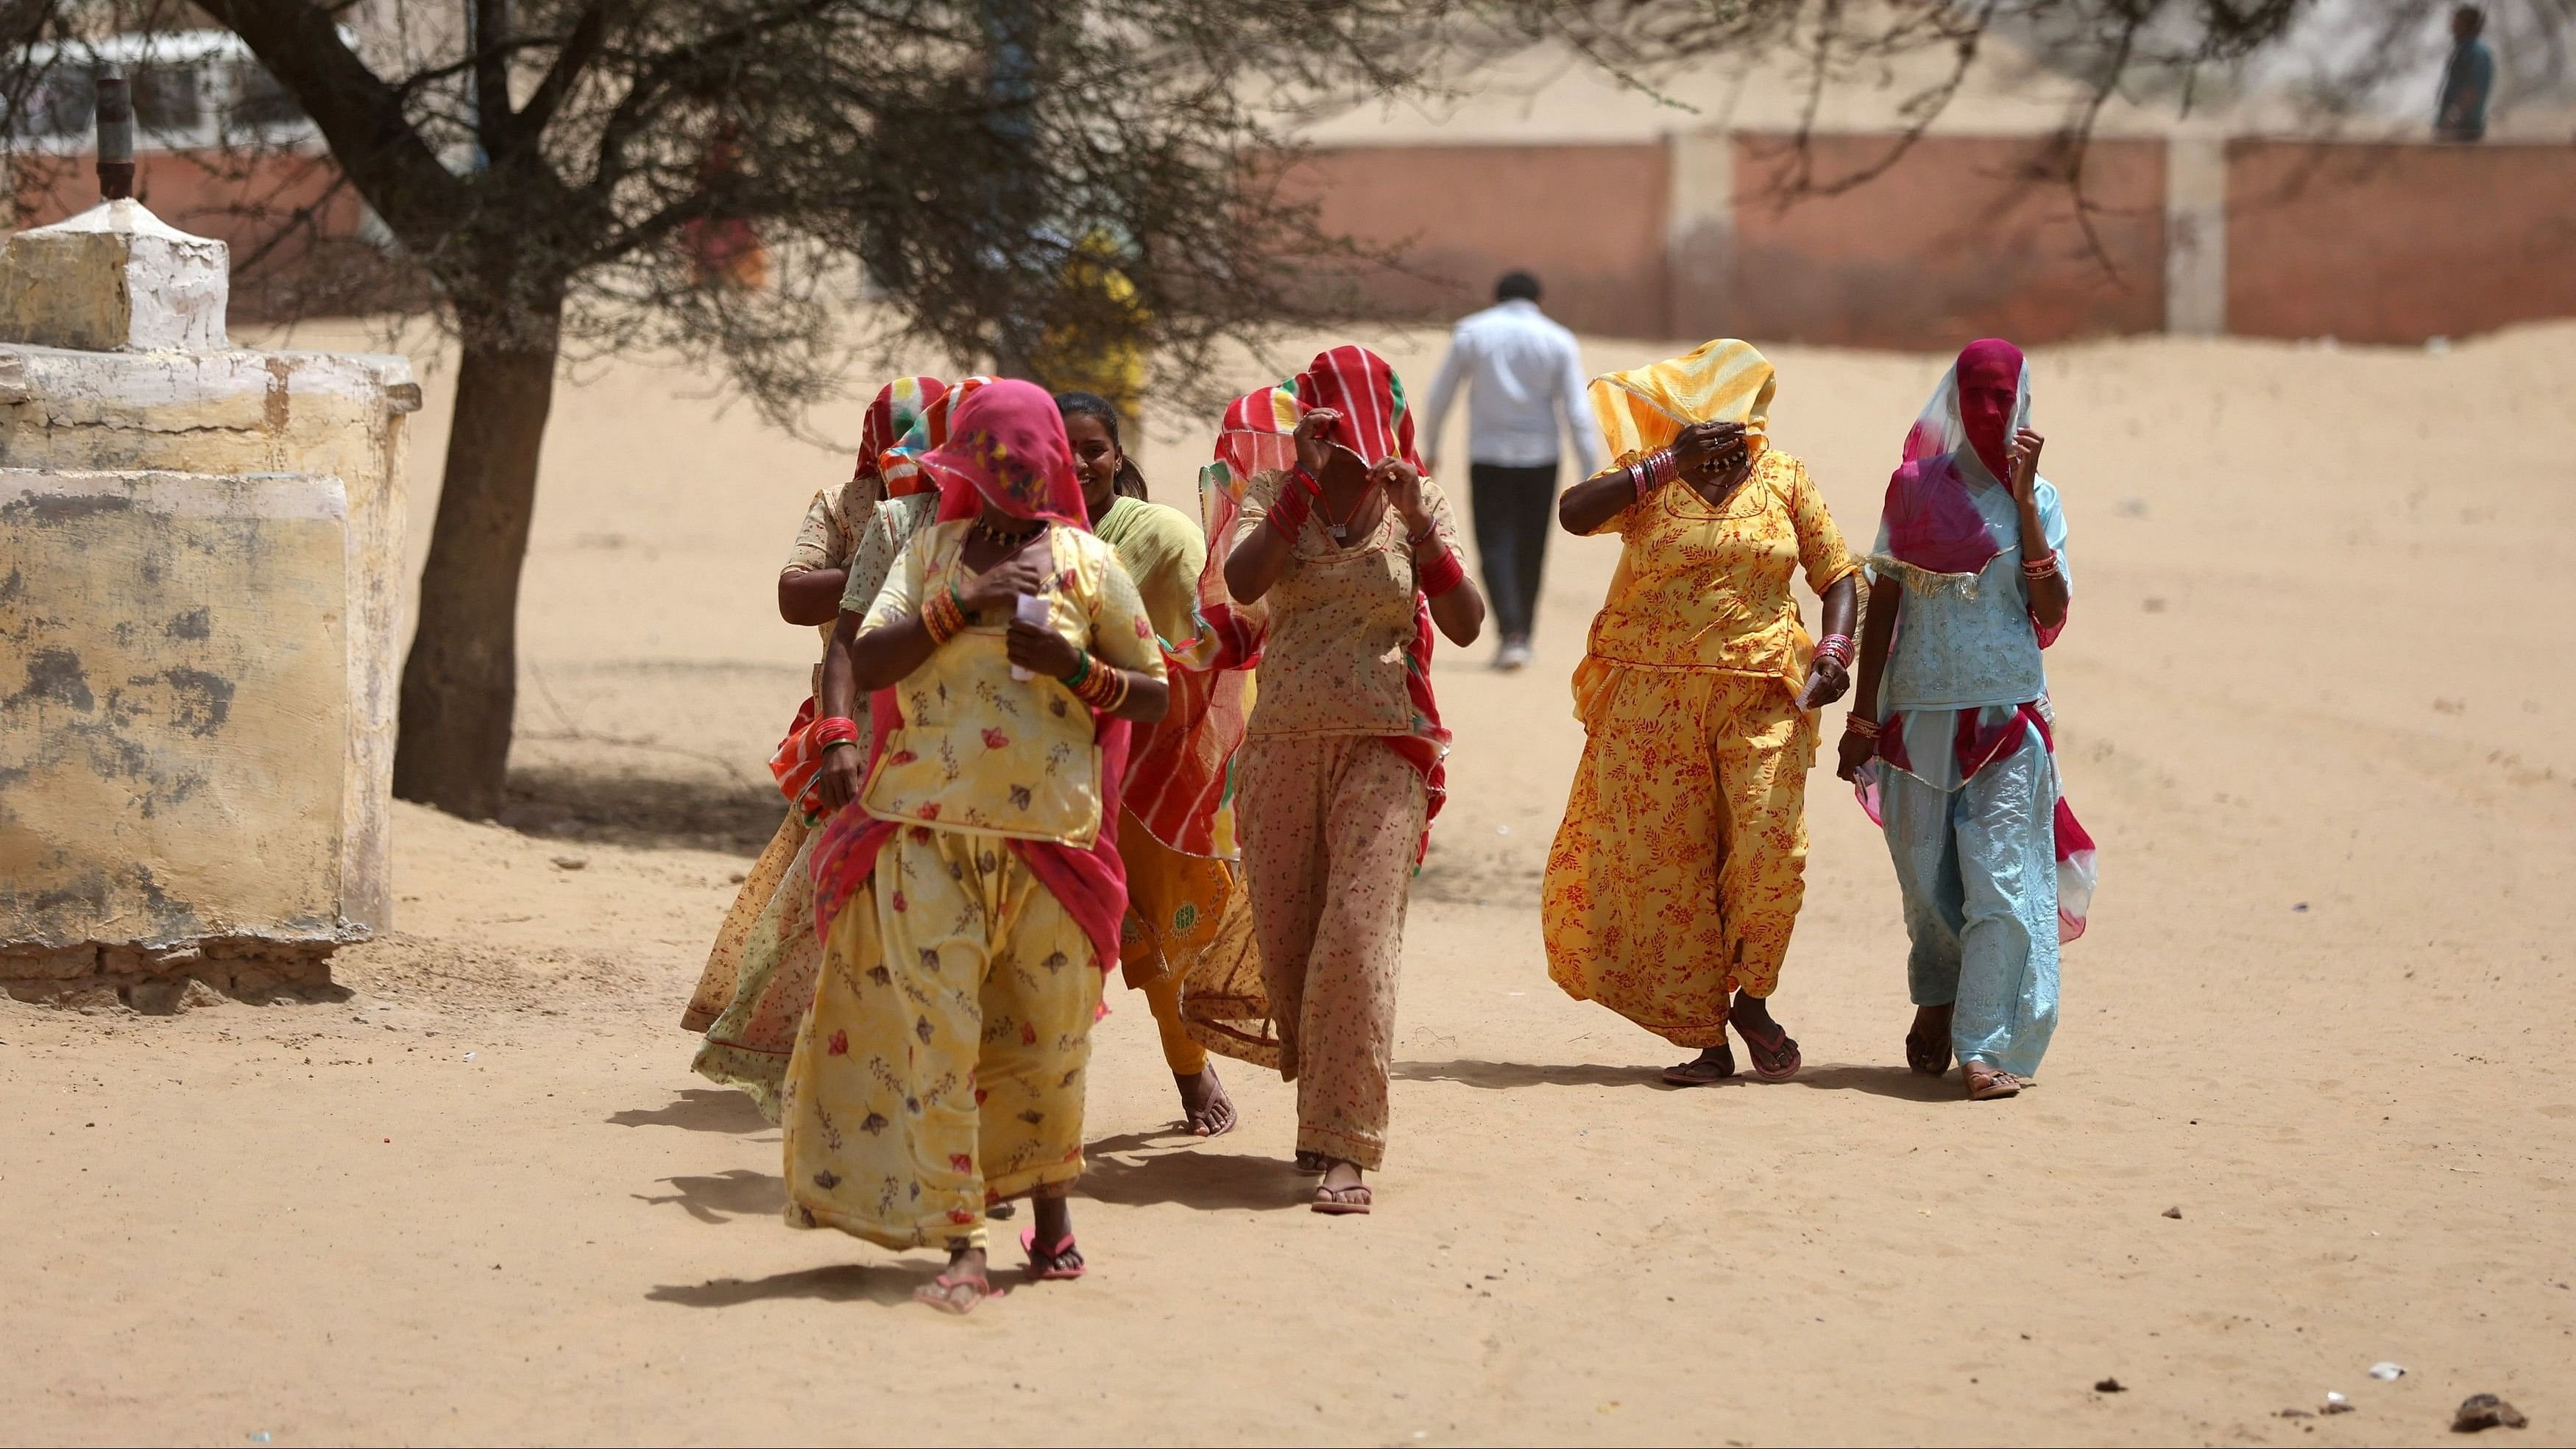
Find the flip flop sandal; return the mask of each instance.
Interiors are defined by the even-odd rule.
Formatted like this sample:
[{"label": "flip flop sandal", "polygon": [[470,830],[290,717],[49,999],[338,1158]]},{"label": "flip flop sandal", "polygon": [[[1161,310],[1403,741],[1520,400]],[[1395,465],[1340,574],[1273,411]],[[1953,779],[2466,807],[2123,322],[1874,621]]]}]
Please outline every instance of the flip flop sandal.
[{"label": "flip flop sandal", "polygon": [[[914,1299],[941,1312],[962,1316],[970,1312],[988,1298],[998,1296],[984,1275],[952,1275],[941,1273],[929,1284],[915,1290]],[[972,1290],[972,1294],[960,1301],[958,1289]]]},{"label": "flip flop sandal", "polygon": [[[1370,1187],[1364,1182],[1341,1188],[1317,1187],[1310,1208],[1315,1213],[1330,1215],[1365,1215],[1372,1211],[1373,1194]],[[1343,1195],[1355,1193],[1359,1195],[1355,1201]]]},{"label": "flip flop sandal", "polygon": [[[1074,1236],[1068,1232],[1054,1247],[1043,1253],[1037,1251],[1035,1229],[1024,1230],[1020,1242],[1028,1257],[1027,1270],[1034,1282],[1069,1281],[1081,1278],[1088,1269],[1076,1247]],[[1064,1266],[1067,1258],[1073,1259],[1071,1266]]]},{"label": "flip flop sandal", "polygon": [[1713,1050],[1718,1054],[1713,1058],[1705,1056],[1664,1069],[1660,1074],[1660,1081],[1678,1087],[1690,1087],[1710,1085],[1736,1076],[1737,1068],[1730,1047],[1722,1043]]},{"label": "flip flop sandal", "polygon": [[[1230,1097],[1224,1091],[1222,1083],[1212,1077],[1213,1068],[1206,1068],[1202,1073],[1208,1075],[1215,1094],[1195,1112],[1185,1111],[1184,1125],[1193,1135],[1208,1138],[1223,1135],[1239,1125],[1240,1113],[1234,1110]],[[1213,1119],[1213,1113],[1221,1106],[1227,1109],[1227,1115],[1219,1126]]]},{"label": "flip flop sandal", "polygon": [[[1741,1026],[1735,1028],[1744,1038],[1754,1061],[1754,1073],[1760,1081],[1775,1083],[1788,1081],[1796,1076],[1803,1063],[1798,1043],[1787,1035],[1786,1029],[1774,1023],[1775,1037],[1767,1043],[1758,1040]],[[1776,1065],[1765,1065],[1766,1056]]]}]

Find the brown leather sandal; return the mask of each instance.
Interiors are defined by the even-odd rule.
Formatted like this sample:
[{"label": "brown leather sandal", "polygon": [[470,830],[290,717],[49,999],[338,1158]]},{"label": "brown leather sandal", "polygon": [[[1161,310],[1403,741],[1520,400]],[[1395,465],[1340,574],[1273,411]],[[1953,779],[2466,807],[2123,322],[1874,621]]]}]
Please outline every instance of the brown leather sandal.
[{"label": "brown leather sandal", "polygon": [[1967,1099],[1976,1101],[1997,1100],[2016,1096],[2022,1087],[2020,1080],[2011,1073],[2002,1071],[1982,1062],[1969,1061],[1962,1064],[1963,1082]]},{"label": "brown leather sandal", "polygon": [[1711,1085],[1735,1076],[1737,1069],[1730,1047],[1723,1042],[1693,1059],[1664,1069],[1660,1074],[1660,1081],[1679,1088]]}]

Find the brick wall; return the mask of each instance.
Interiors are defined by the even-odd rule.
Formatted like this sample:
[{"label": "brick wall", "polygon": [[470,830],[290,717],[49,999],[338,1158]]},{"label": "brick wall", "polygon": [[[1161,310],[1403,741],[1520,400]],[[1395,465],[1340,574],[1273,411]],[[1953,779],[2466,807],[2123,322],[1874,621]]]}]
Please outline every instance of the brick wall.
[{"label": "brick wall", "polygon": [[2327,144],[2284,141],[2237,141],[2228,146],[2227,305],[2231,333],[2290,338],[2330,335],[2358,342],[2416,342],[2435,335],[2460,336],[2532,319],[2576,315],[2576,146],[2508,144],[2469,146]]}]

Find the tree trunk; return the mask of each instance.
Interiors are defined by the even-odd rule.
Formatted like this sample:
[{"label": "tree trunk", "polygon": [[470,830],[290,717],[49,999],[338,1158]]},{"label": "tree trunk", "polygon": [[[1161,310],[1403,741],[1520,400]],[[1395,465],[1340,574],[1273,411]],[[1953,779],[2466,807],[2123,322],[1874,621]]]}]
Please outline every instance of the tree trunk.
[{"label": "tree trunk", "polygon": [[533,507],[540,450],[551,403],[559,351],[561,300],[556,296],[533,317],[522,312],[511,326],[466,323],[454,413],[437,515],[421,582],[417,632],[402,676],[394,795],[474,820],[492,818],[502,801],[514,714],[516,608]]}]

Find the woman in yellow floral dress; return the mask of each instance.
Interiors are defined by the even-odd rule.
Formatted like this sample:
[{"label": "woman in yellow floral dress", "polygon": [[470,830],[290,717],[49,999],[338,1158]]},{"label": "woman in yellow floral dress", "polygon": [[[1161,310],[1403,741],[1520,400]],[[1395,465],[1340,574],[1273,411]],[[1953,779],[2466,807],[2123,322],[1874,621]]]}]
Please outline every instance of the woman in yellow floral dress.
[{"label": "woman in yellow floral dress", "polygon": [[[1799,1049],[1768,1009],[1803,895],[1805,779],[1818,745],[1814,712],[1848,688],[1860,569],[1801,462],[1767,444],[1773,369],[1749,344],[1725,339],[1663,364],[1595,379],[1590,398],[1616,464],[1565,493],[1559,516],[1570,533],[1618,532],[1624,552],[1573,684],[1588,739],[1543,883],[1543,923],[1552,979],[1577,1000],[1596,1000],[1698,1056],[1663,1073],[1673,1085],[1705,1085],[1734,1075],[1727,1028],[1743,1036],[1761,1078],[1784,1081],[1800,1067]],[[1811,642],[1790,587],[1799,571],[1822,599],[1825,640]]]},{"label": "woman in yellow floral dress", "polygon": [[[835,1228],[889,1247],[944,1246],[948,1267],[918,1296],[945,1311],[967,1312],[987,1297],[985,1222],[988,1203],[1034,1194],[1036,1224],[1023,1241],[1036,1279],[1080,1276],[1066,1193],[1081,1172],[1085,1066],[1105,968],[1116,959],[1127,892],[1114,840],[1128,723],[1159,719],[1167,702],[1162,662],[1143,604],[1111,549],[1090,533],[1064,429],[1051,397],[1030,383],[1004,379],[982,386],[955,409],[947,442],[921,458],[941,489],[940,521],[915,536],[863,620],[845,613],[825,662],[823,798],[836,812],[814,850],[816,918],[827,956],[785,1078],[783,1148],[790,1225]],[[864,690],[876,721],[863,771],[853,705]]]}]

